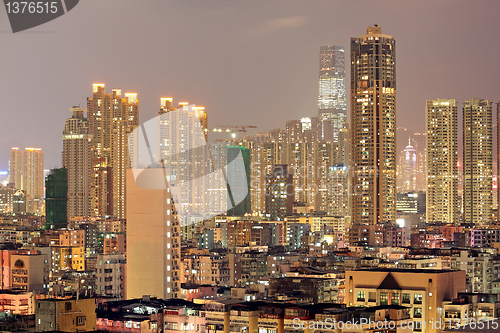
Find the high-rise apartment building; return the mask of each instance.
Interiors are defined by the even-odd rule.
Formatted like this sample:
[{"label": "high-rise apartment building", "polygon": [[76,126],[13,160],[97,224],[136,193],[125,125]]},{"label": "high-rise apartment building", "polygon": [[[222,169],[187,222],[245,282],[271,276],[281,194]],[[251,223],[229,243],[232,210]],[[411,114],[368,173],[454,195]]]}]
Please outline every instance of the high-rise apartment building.
[{"label": "high-rise apartment building", "polygon": [[472,99],[463,103],[463,172],[464,177],[463,190],[463,211],[465,223],[482,224],[488,224],[492,222],[492,207],[493,203],[492,180],[493,169],[492,166],[493,142],[492,131],[492,108],[490,100]]},{"label": "high-rise apartment building", "polygon": [[34,198],[44,198],[44,176],[43,172],[44,162],[44,154],[40,148],[25,148],[23,153],[22,186],[22,190],[26,191],[26,196]]},{"label": "high-rise apartment building", "polygon": [[395,40],[391,35],[382,34],[380,26],[367,27],[367,33],[356,38],[351,38],[351,119],[352,213],[351,217],[353,225],[394,223],[396,218],[396,87],[396,59]]},{"label": "high-rise apartment building", "polygon": [[342,217],[350,216],[351,213],[349,209],[350,207],[349,184],[349,177],[348,168],[346,165],[338,164],[337,165],[330,167],[328,171],[328,181],[326,195],[326,201],[327,203],[325,211],[331,216]]},{"label": "high-rise apartment building", "polygon": [[[241,146],[227,146],[227,184],[229,185],[227,192],[230,202],[227,207],[233,207],[227,211],[227,216],[241,216],[252,213],[250,189],[251,163],[250,150]],[[240,153],[244,163],[239,163],[235,164],[231,163],[235,158],[240,158]]]},{"label": "high-rise apartment building", "polygon": [[68,200],[68,170],[64,167],[59,169],[53,169],[46,179],[46,224],[49,229],[53,229],[66,228],[68,220],[67,206]]},{"label": "high-rise apartment building", "polygon": [[[210,178],[208,185],[208,213],[213,213],[218,214],[221,212],[226,212],[228,209],[228,205],[232,202],[228,202],[227,181],[227,177],[224,173],[214,174],[214,177]],[[210,153],[212,160],[212,164],[213,170],[222,170],[226,167],[228,158],[228,147],[232,144],[228,141],[224,141],[222,142],[217,142],[210,145]]]},{"label": "high-rise apartment building", "polygon": [[[207,174],[211,171],[209,148],[207,144],[207,115],[204,107],[191,105],[186,102],[180,102],[178,108],[172,107],[172,98],[162,98],[159,114],[159,161],[164,161],[170,174],[168,178],[173,198],[178,204],[179,215],[183,218],[188,216],[208,214],[209,210],[207,190],[209,186]],[[228,162],[224,158],[224,163]]]},{"label": "high-rise apartment building", "polygon": [[72,117],[66,120],[63,133],[63,166],[67,171],[68,190],[67,199],[67,216],[68,220],[76,216],[91,216],[91,200],[90,195],[91,191],[92,157],[92,136],[89,132],[88,121],[84,116],[85,108],[74,107],[70,109],[73,113]]},{"label": "high-rise apartment building", "polygon": [[319,88],[318,107],[318,112],[321,125],[321,139],[336,142],[338,141],[338,131],[343,125],[347,118],[347,112],[345,74],[345,65],[344,48],[339,46],[322,46],[320,49]]},{"label": "high-rise apartment building", "polygon": [[138,108],[139,102],[135,93],[125,93],[123,98],[121,89],[113,89],[111,94],[105,94],[105,84],[93,84],[93,95],[87,99],[87,113],[89,133],[92,137],[92,158],[91,211],[92,215],[97,216],[111,215],[120,218],[125,218],[125,190],[126,168],[130,166],[130,158],[128,146],[128,136],[139,124]]},{"label": "high-rise apartment building", "polygon": [[257,148],[258,150],[257,159],[252,159],[252,175],[253,177],[251,187],[253,189],[257,189],[255,194],[256,198],[253,203],[252,210],[257,211],[264,212],[266,205],[266,187],[267,175],[271,174],[276,164],[283,164],[287,154],[283,154],[282,151],[286,150],[286,143],[284,139],[280,137],[278,138],[270,139],[261,143]]},{"label": "high-rise apartment building", "polygon": [[267,175],[266,188],[266,209],[265,214],[266,218],[272,221],[284,221],[285,217],[292,214],[293,209],[294,195],[293,175],[288,165],[284,164],[275,165],[271,174]]},{"label": "high-rise apartment building", "polygon": [[[126,174],[126,169],[131,166],[130,156],[128,146],[129,136],[138,125],[139,118],[138,111],[139,103],[136,93],[125,93],[125,97],[121,99],[121,103],[114,103],[113,119],[111,127],[111,156],[112,178],[113,208],[113,215],[119,218],[125,218],[126,214],[125,212]],[[118,90],[117,96],[121,96],[121,91]]]},{"label": "high-rise apartment building", "polygon": [[438,99],[436,100],[427,100],[426,105],[426,141],[427,179],[426,215],[428,223],[440,222],[454,224],[458,223],[459,214],[458,193],[458,172],[457,163],[458,145],[457,122],[457,105],[455,100],[451,99]]},{"label": "high-rise apartment building", "polygon": [[10,154],[9,171],[9,183],[14,184],[14,189],[22,189],[22,152],[17,147],[13,147]]},{"label": "high-rise apartment building", "polygon": [[[161,165],[142,170],[140,175],[141,183],[136,183],[132,169],[127,170],[127,291],[128,299],[139,298],[143,295],[150,295],[165,299],[180,298],[180,260],[181,244],[180,235],[181,231],[175,205],[172,199],[171,190],[167,182],[164,189],[159,189],[158,182],[164,179],[164,170]],[[149,181],[152,188],[144,188],[149,186],[143,186]]]}]

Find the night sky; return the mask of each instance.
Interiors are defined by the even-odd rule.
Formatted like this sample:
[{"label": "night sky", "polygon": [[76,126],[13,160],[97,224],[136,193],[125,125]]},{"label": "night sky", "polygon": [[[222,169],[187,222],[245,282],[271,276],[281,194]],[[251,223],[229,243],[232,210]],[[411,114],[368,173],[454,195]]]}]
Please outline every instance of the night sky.
[{"label": "night sky", "polygon": [[[255,0],[250,1],[220,0],[82,0],[75,8],[60,18],[25,32],[12,34],[4,7],[0,8],[0,170],[7,170],[10,147],[41,147],[45,152],[45,168],[61,166],[62,132],[65,119],[71,116],[69,108],[75,105],[86,106],[86,98],[92,94],[92,83],[105,83],[107,93],[113,88],[121,88],[123,92],[137,92],[140,102],[140,121],[144,122],[158,113],[160,97],[174,97],[174,104],[182,100],[206,107],[209,126],[253,124],[261,130],[284,127],[287,120],[317,115],[319,48],[323,45],[341,45],[346,49],[346,63],[349,64],[349,39],[365,33],[367,26],[379,23],[383,32],[396,38],[397,98],[397,124],[409,132],[423,132],[425,128],[425,99],[453,98],[460,102],[475,97],[500,101],[500,19],[500,0],[371,1]],[[398,136],[398,147],[403,148],[407,141],[407,134]]]}]

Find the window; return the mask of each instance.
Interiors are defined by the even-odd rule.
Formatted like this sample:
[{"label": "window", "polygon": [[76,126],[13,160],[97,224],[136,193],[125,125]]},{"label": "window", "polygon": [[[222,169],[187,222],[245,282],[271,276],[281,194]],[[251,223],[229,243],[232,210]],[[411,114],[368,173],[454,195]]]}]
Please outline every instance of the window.
[{"label": "window", "polygon": [[357,294],[357,301],[361,301],[364,302],[365,300],[365,292],[363,291],[359,291]]},{"label": "window", "polygon": [[414,297],[414,304],[422,304],[422,294],[415,294]]},{"label": "window", "polygon": [[399,293],[392,293],[391,296],[391,304],[394,305],[399,305],[400,303],[400,297]]},{"label": "window", "polygon": [[66,302],[65,305],[65,311],[70,311],[72,310],[72,306],[71,302]]},{"label": "window", "polygon": [[410,304],[411,302],[411,297],[409,293],[403,293],[402,296],[402,303],[405,304]]},{"label": "window", "polygon": [[422,308],[414,308],[414,313],[413,317],[416,318],[422,318]]},{"label": "window", "polygon": [[84,326],[86,321],[86,317],[84,316],[80,316],[78,317],[77,318],[77,326]]},{"label": "window", "polygon": [[378,305],[388,305],[388,293],[386,292],[381,292],[380,295],[379,302],[380,304]]}]

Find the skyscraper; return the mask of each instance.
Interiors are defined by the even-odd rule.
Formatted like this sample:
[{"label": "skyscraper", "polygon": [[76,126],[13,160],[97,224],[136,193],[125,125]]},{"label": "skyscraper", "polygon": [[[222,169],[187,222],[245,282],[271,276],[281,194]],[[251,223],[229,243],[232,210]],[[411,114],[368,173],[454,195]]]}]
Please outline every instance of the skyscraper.
[{"label": "skyscraper", "polygon": [[22,188],[26,193],[27,197],[38,198],[44,198],[44,177],[43,173],[44,163],[44,156],[43,151],[39,148],[25,148],[23,155]]},{"label": "skyscraper", "polygon": [[[178,203],[177,209],[183,218],[197,214],[201,216],[209,212],[207,191],[209,186],[207,175],[210,170],[210,163],[209,148],[207,144],[207,115],[204,107],[191,105],[186,102],[179,102],[179,108],[172,107],[172,98],[162,98],[159,114],[159,161],[164,161],[171,170],[172,175],[168,179],[172,192],[173,199]],[[180,223],[184,226],[187,220],[181,220]]]},{"label": "skyscraper", "polygon": [[409,192],[417,191],[417,171],[418,173],[417,154],[416,150],[411,144],[411,139],[409,139],[408,144],[402,152],[399,163],[398,168],[398,192],[406,193]]},{"label": "skyscraper", "polygon": [[13,147],[10,154],[9,171],[9,182],[13,184],[16,189],[21,189],[22,187],[22,152],[17,147]]},{"label": "skyscraper", "polygon": [[458,146],[457,123],[457,105],[455,100],[451,99],[438,99],[436,100],[427,100],[426,105],[426,124],[427,184],[426,209],[427,223],[441,222],[446,223],[457,224],[459,215],[458,192],[458,175],[457,162]]},{"label": "skyscraper", "polygon": [[337,165],[330,167],[328,175],[328,182],[326,199],[327,203],[325,211],[327,211],[329,215],[340,217],[344,217],[349,216],[351,212],[349,210],[350,199],[348,185],[349,187],[349,178],[347,166],[338,163]]},{"label": "skyscraper", "polygon": [[[229,202],[227,206],[232,208],[227,211],[227,216],[241,216],[252,213],[251,204],[250,186],[251,166],[250,149],[247,149],[241,146],[227,146],[227,182],[229,185],[228,190],[228,194],[233,201],[238,204],[234,205]],[[229,163],[239,156],[240,153],[243,158],[243,164],[236,164]]]},{"label": "skyscraper", "polygon": [[347,107],[346,98],[345,71],[344,48],[339,46],[322,46],[320,49],[319,84],[318,111],[321,124],[321,138],[324,140],[330,140],[334,142],[338,142],[338,131],[343,125],[347,118],[346,107]]},{"label": "skyscraper", "polygon": [[[114,103],[113,120],[111,124],[111,157],[112,177],[113,209],[113,215],[119,218],[125,218],[126,214],[125,209],[125,200],[126,190],[125,186],[126,178],[126,169],[131,165],[130,160],[130,156],[128,148],[128,137],[138,125],[139,118],[138,111],[139,102],[136,93],[125,93],[125,97],[121,99],[121,103]],[[121,94],[117,94],[119,99]]]},{"label": "skyscraper", "polygon": [[68,192],[67,205],[68,219],[77,216],[91,216],[91,205],[90,192],[91,194],[92,153],[91,149],[92,145],[92,137],[89,133],[88,121],[84,117],[85,108],[74,107],[70,109],[73,113],[72,117],[66,120],[63,133],[63,167],[67,169]]},{"label": "skyscraper", "polygon": [[351,38],[351,119],[352,213],[351,217],[353,225],[394,223],[396,216],[396,139],[395,135],[396,125],[396,59],[395,40],[391,35],[382,34],[380,26],[367,27],[367,33],[356,38]]},{"label": "skyscraper", "polygon": [[159,188],[158,181],[165,178],[163,169],[161,165],[143,170],[141,174],[142,186],[146,182],[151,181],[151,188],[144,188],[136,183],[132,169],[127,169],[127,216],[127,295],[128,299],[139,298],[145,295],[153,295],[163,299],[178,298],[180,286],[180,226],[169,186],[166,183],[164,189]]},{"label": "skyscraper", "polygon": [[463,103],[463,155],[464,192],[463,197],[464,223],[483,224],[488,224],[492,222],[492,207],[493,203],[492,182],[492,152],[493,148],[492,125],[492,107],[489,100],[472,99]]},{"label": "skyscraper", "polygon": [[123,99],[121,89],[113,89],[111,94],[105,94],[105,84],[93,84],[93,95],[87,99],[87,115],[89,127],[89,132],[92,136],[92,170],[91,203],[92,215],[97,216],[111,215],[121,218],[125,218],[125,172],[130,163],[127,137],[139,124],[138,108],[139,102],[135,93],[125,93]]},{"label": "skyscraper", "polygon": [[46,179],[46,224],[49,229],[67,228],[68,215],[67,211],[68,191],[68,187],[67,168],[61,168],[59,169],[53,169]]},{"label": "skyscraper", "polygon": [[[227,177],[227,176],[222,173],[210,178],[208,186],[208,206],[209,210],[208,213],[213,213],[217,214],[220,212],[226,212],[228,209]],[[222,170],[227,164],[227,159],[228,147],[232,144],[228,141],[224,141],[222,142],[215,142],[210,145],[210,154],[212,158],[212,162],[213,170]]]},{"label": "skyscraper", "polygon": [[284,221],[285,217],[292,214],[293,210],[294,194],[293,176],[287,164],[280,164],[274,166],[272,173],[267,176],[266,187],[266,201],[265,216],[272,221]]}]

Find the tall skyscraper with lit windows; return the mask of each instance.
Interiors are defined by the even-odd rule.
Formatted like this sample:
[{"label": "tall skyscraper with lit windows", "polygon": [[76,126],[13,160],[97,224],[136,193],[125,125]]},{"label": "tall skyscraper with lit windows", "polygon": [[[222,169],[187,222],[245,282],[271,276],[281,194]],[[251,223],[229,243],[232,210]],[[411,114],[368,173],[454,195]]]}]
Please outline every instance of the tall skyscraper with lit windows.
[{"label": "tall skyscraper with lit windows", "polygon": [[110,94],[105,93],[105,84],[99,83],[93,85],[93,95],[87,99],[87,116],[89,124],[89,131],[92,136],[92,171],[91,204],[92,215],[97,216],[111,215],[123,219],[125,218],[125,191],[126,169],[130,164],[130,156],[128,150],[128,136],[139,125],[139,117],[138,113],[139,103],[136,93],[125,93],[123,97],[121,89],[113,89]]},{"label": "tall skyscraper with lit windows", "polygon": [[13,184],[16,189],[22,189],[22,153],[18,147],[13,147],[10,154],[9,169],[9,183]]},{"label": "tall skyscraper with lit windows", "polygon": [[492,106],[490,100],[474,99],[463,102],[463,175],[464,179],[463,188],[463,206],[464,222],[474,224],[488,224],[492,222],[492,210],[493,200],[492,177],[493,173],[492,162],[493,147],[492,126]]},{"label": "tall skyscraper with lit windows", "polygon": [[[377,25],[367,28],[367,33],[351,40],[351,135],[352,203],[352,224],[357,226],[365,224],[372,225],[394,223],[396,218],[396,59],[395,40],[392,36],[382,33],[381,27]],[[356,231],[357,227],[352,230],[353,240],[360,240]]]},{"label": "tall skyscraper with lit windows", "polygon": [[138,125],[138,109],[139,103],[136,93],[125,93],[125,97],[121,99],[121,101],[114,104],[113,120],[111,123],[111,156],[112,178],[113,208],[113,215],[119,218],[125,218],[126,214],[125,210],[126,180],[126,170],[131,164],[128,146],[128,137]]},{"label": "tall skyscraper with lit windows", "polygon": [[418,158],[417,151],[411,143],[411,139],[409,139],[408,144],[402,152],[399,159],[397,177],[397,187],[398,193],[404,193],[417,191],[418,171]]},{"label": "tall skyscraper with lit windows", "polygon": [[44,156],[43,151],[39,148],[25,148],[23,155],[22,187],[28,197],[37,198],[44,198],[44,176],[43,172],[44,160]]},{"label": "tall skyscraper with lit windows", "polygon": [[[207,115],[203,106],[190,105],[186,102],[180,102],[178,108],[172,107],[172,98],[161,98],[161,106],[159,112],[159,152],[159,161],[165,161],[172,170],[172,174],[169,178],[169,184],[172,189],[173,198],[178,205],[179,215],[184,217],[198,215],[209,214],[210,209],[207,191],[209,187],[207,174],[211,171],[209,148],[207,144]],[[185,225],[188,220],[180,220],[181,225]]]},{"label": "tall skyscraper with lit windows", "polygon": [[345,75],[345,65],[344,48],[339,46],[331,46],[320,46],[319,90],[318,105],[318,112],[321,125],[321,139],[338,142],[339,131],[343,126],[347,118],[347,111]]},{"label": "tall skyscraper with lit windows", "polygon": [[427,223],[434,223],[439,222],[453,224],[457,224],[459,220],[458,185],[458,170],[457,165],[458,159],[457,104],[455,100],[451,99],[439,99],[435,100],[427,100],[426,105],[426,137],[427,183],[426,206],[426,217]]},{"label": "tall skyscraper with lit windows", "polygon": [[85,109],[74,106],[71,110],[73,114],[71,118],[67,119],[64,126],[63,135],[63,166],[67,171],[67,219],[77,216],[91,216],[91,200],[90,195],[91,191],[92,151],[92,137],[89,133],[88,121],[84,116]]}]

